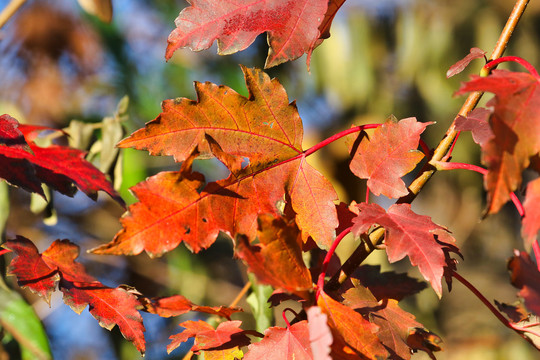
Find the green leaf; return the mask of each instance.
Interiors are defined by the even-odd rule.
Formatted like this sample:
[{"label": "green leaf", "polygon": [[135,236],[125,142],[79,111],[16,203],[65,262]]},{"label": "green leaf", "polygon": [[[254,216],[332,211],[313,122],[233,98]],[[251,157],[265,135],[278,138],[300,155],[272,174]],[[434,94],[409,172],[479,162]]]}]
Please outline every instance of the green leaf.
[{"label": "green leaf", "polygon": [[18,293],[0,287],[0,324],[3,329],[11,334],[21,347],[23,359],[30,359],[47,360],[52,359],[52,355],[49,346],[48,340],[44,329],[39,319],[33,310]]},{"label": "green leaf", "polygon": [[71,120],[68,127],[62,129],[69,134],[68,140],[69,146],[77,149],[84,150],[88,149],[92,140],[93,135],[95,128],[94,124],[88,123],[83,122],[79,120]]},{"label": "green leaf", "polygon": [[114,117],[105,117],[102,122],[102,127],[101,132],[102,136],[101,140],[100,159],[99,168],[102,172],[107,173],[117,159],[120,150],[115,145],[122,140],[124,133],[122,122],[127,121],[128,117],[127,113],[129,102],[129,98],[125,95],[117,105],[117,109]]},{"label": "green leaf", "polygon": [[249,279],[253,285],[252,286],[252,293],[247,298],[247,302],[251,307],[256,323],[256,330],[262,333],[266,329],[273,325],[273,311],[270,307],[268,301],[269,298],[273,292],[273,288],[268,285],[261,285],[257,283],[256,277],[252,274],[248,274]]}]

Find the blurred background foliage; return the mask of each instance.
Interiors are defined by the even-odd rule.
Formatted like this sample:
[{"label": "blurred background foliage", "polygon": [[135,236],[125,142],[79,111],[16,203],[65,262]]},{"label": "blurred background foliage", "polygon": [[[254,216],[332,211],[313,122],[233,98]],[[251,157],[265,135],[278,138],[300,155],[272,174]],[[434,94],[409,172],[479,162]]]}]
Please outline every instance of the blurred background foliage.
[{"label": "blurred background foliage", "polygon": [[[192,81],[209,81],[230,86],[243,95],[247,93],[238,63],[262,68],[268,48],[263,35],[246,51],[221,58],[214,48],[198,53],[180,49],[167,64],[164,60],[166,41],[179,11],[188,4],[182,0],[113,0],[113,19],[109,25],[84,12],[75,0],[36,0],[27,2],[0,31],[0,113],[9,113],[21,122],[69,129],[80,137],[69,139],[94,154],[92,160],[103,166],[106,151],[112,151],[110,132],[122,138],[159,115],[161,100],[178,97],[195,98]],[[267,71],[279,79],[287,90],[291,101],[295,99],[305,126],[305,148],[353,124],[382,122],[392,113],[398,118],[416,117],[421,121],[436,121],[425,133],[426,143],[435,148],[465,99],[452,96],[462,82],[484,65],[479,60],[453,79],[444,77],[449,66],[467,54],[471,46],[491,51],[514,3],[509,0],[474,1],[464,0],[348,0],[334,21],[330,38],[314,51],[309,73],[304,58]],[[81,261],[106,285],[130,284],[148,296],[184,295],[197,304],[225,305],[231,302],[247,280],[245,269],[233,259],[230,242],[224,239],[196,256],[182,246],[160,259],[150,260],[145,254],[128,258],[87,255],[83,251],[111,240],[120,227],[121,208],[101,194],[97,204],[79,194],[73,200],[53,193],[51,205],[29,207],[32,197],[22,191],[0,184],[0,219],[7,217],[5,236],[23,235],[35,241],[42,252],[55,238],[68,238],[82,246]],[[480,175],[456,170],[437,174],[414,203],[415,210],[448,227],[454,234],[465,257],[458,270],[489,298],[511,303],[517,300],[506,271],[506,261],[513,249],[522,247],[519,231],[519,217],[512,207],[481,221],[484,197]],[[404,304],[419,320],[443,338],[445,351],[438,354],[438,359],[534,359],[538,353],[515,334],[503,327],[473,295],[459,284],[439,302],[430,288]],[[28,348],[43,347],[44,359],[51,350],[55,359],[133,359],[139,356],[115,329],[110,335],[86,311],[79,317],[54,297],[51,308],[28,292],[21,292],[43,323],[51,347],[21,342],[41,330],[14,330],[0,305],[2,348],[0,358],[37,358]],[[104,166],[128,203],[135,201],[127,189],[155,172],[179,167],[169,158],[150,157],[144,152],[123,149],[121,156]],[[347,148],[340,142],[322,150],[312,161],[335,185],[343,202],[363,201],[366,184],[349,173]],[[532,1],[505,54],[517,55],[540,67],[540,3]],[[179,319],[168,320],[145,316],[149,359],[180,359],[182,349],[168,356],[165,352],[168,336],[177,332]],[[468,134],[461,135],[454,154],[454,161],[478,163],[479,152]],[[222,178],[225,170],[214,161],[200,161],[197,166],[210,180]],[[389,265],[381,254],[373,254],[369,262],[415,275],[407,261]],[[0,301],[19,304],[21,297],[4,288]],[[241,320],[255,328],[245,299],[240,304],[246,311]],[[339,249],[343,257],[355,246],[352,239]],[[373,199],[388,206],[387,198]],[[10,1],[0,0],[0,10]],[[117,105],[126,94],[128,101]]]}]

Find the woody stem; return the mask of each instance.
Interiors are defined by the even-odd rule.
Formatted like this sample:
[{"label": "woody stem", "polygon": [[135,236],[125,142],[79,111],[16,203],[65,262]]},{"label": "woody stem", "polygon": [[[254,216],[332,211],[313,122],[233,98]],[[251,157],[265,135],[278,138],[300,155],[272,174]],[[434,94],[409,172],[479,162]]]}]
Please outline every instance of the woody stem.
[{"label": "woody stem", "polygon": [[27,0],[11,0],[6,6],[0,13],[0,28],[2,28],[5,24],[15,13],[26,1]]}]

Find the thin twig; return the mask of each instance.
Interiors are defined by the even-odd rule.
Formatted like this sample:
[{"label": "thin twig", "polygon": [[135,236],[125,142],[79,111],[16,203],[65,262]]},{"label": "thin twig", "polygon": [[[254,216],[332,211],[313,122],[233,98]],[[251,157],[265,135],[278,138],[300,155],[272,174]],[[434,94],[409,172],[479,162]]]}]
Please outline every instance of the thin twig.
[{"label": "thin twig", "polygon": [[529,333],[536,336],[540,336],[538,333],[532,330],[528,330],[526,325],[522,327],[510,321],[497,309],[491,303],[477,288],[456,272],[452,271],[452,276],[466,287],[488,308],[495,316],[499,321],[507,327],[513,330],[526,340],[530,340],[525,336],[525,333]]},{"label": "thin twig", "polygon": [[232,302],[230,303],[229,307],[232,308],[237,306],[237,305],[250,288],[252,284],[251,281],[248,281]]},{"label": "thin twig", "polygon": [[11,2],[7,4],[5,8],[0,12],[0,28],[2,28],[5,24],[15,13],[26,1],[27,0],[12,0]]}]

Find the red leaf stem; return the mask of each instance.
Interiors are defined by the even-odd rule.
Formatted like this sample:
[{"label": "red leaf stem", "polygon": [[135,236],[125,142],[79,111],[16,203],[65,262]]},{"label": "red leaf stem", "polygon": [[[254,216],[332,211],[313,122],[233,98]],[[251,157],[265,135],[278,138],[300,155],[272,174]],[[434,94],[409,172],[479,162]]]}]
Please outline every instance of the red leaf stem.
[{"label": "red leaf stem", "polygon": [[340,242],[347,234],[351,232],[352,226],[343,230],[336,238],[333,243],[331,247],[328,251],[322,265],[322,269],[318,279],[317,286],[316,296],[316,300],[318,299],[320,294],[323,289],[324,285],[324,281],[326,274],[331,258]]},{"label": "red leaf stem", "polygon": [[370,190],[369,186],[366,185],[366,190],[365,203],[368,204],[369,204]]},{"label": "red leaf stem", "polygon": [[540,247],[538,241],[538,240],[534,241],[533,240],[532,246],[536,261],[538,270],[540,271]]},{"label": "red leaf stem", "polygon": [[530,74],[540,80],[540,76],[534,66],[527,61],[520,57],[514,56],[505,56],[500,58],[493,60],[484,65],[483,69],[488,72],[490,71],[499,64],[505,62],[515,62],[525,67]]},{"label": "red leaf stem", "polygon": [[432,153],[430,148],[429,147],[425,142],[423,139],[419,139],[419,143],[422,151],[426,157],[430,157],[431,153]]},{"label": "red leaf stem", "polygon": [[456,135],[447,153],[443,158],[442,160],[445,162],[447,162],[450,158],[452,154],[454,148],[461,133],[461,131],[457,131]]},{"label": "red leaf stem", "polygon": [[4,249],[0,250],[0,256],[1,256],[7,253],[9,253],[12,251],[9,249]]},{"label": "red leaf stem", "polygon": [[[449,162],[436,162],[436,167],[440,170],[448,170],[461,169],[474,171],[483,175],[486,175],[488,172],[488,170],[479,166],[465,163]],[[524,217],[525,211],[523,205],[513,192],[509,195],[516,208],[521,217]]]},{"label": "red leaf stem", "polygon": [[282,312],[282,316],[288,329],[289,329],[291,325],[286,316],[286,312],[288,311],[292,312],[295,316],[295,318],[298,317],[298,313],[292,309],[290,308],[285,308]]},{"label": "red leaf stem", "polygon": [[522,327],[508,320],[496,307],[492,305],[489,301],[477,288],[456,272],[452,270],[451,273],[452,277],[453,277],[460,282],[466,287],[488,308],[502,324],[511,329],[515,331],[522,337],[527,340],[527,338],[523,333],[529,333],[535,336],[540,336],[537,332],[533,331],[527,329],[527,325]]},{"label": "red leaf stem", "polygon": [[540,326],[540,322],[535,322],[537,323],[532,323],[524,325],[521,327],[524,329],[532,327],[535,327]]},{"label": "red leaf stem", "polygon": [[[369,129],[373,129],[378,127],[383,124],[367,124],[365,125],[357,126],[340,132],[324,140],[308,149],[297,155],[285,160],[278,162],[273,165],[263,169],[257,171],[245,177],[252,177],[266,171],[271,169],[299,159],[311,155],[317,151],[337,140],[348,135],[365,130]],[[238,180],[242,180],[245,178],[241,178]]]},{"label": "red leaf stem", "polygon": [[325,146],[341,138],[350,134],[358,132],[369,129],[374,129],[381,126],[383,124],[365,124],[367,125],[356,126],[346,130],[340,132],[328,138],[308,149],[303,153],[304,156],[308,156],[319,150]]}]

